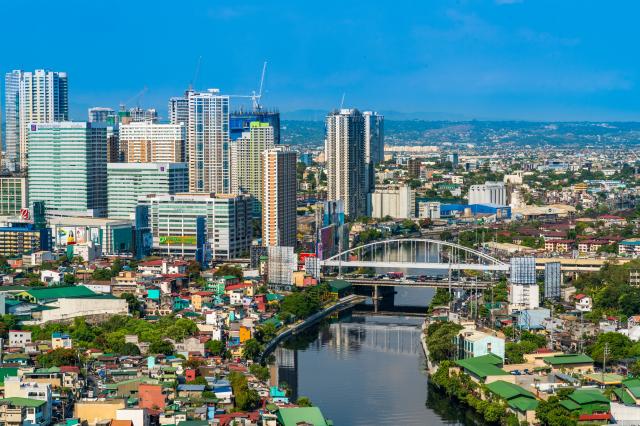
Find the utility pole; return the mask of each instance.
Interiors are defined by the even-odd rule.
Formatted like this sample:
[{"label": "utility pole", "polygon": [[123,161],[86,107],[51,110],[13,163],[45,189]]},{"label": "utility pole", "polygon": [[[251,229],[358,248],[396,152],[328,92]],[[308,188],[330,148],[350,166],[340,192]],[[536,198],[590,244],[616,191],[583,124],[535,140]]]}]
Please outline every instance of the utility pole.
[{"label": "utility pole", "polygon": [[603,360],[602,379],[602,384],[604,387],[605,383],[606,361],[607,355],[609,355],[609,346],[608,341],[605,345],[603,356]]}]

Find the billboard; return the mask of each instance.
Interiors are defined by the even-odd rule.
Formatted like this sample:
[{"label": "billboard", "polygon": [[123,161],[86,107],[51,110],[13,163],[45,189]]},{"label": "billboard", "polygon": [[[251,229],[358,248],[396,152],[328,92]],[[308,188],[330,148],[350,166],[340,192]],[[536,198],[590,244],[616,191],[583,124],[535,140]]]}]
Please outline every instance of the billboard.
[{"label": "billboard", "polygon": [[63,226],[57,227],[56,242],[57,247],[64,247],[68,245],[84,244],[90,241],[97,245],[101,245],[101,233],[99,227],[90,227],[82,226],[78,227],[74,226]]},{"label": "billboard", "polygon": [[323,203],[323,225],[324,227],[332,225],[340,226],[345,224],[344,204],[343,200],[336,200],[332,201],[327,201]]},{"label": "billboard", "polygon": [[189,245],[196,245],[197,241],[196,236],[190,236],[159,236],[159,244],[178,245],[184,244]]}]

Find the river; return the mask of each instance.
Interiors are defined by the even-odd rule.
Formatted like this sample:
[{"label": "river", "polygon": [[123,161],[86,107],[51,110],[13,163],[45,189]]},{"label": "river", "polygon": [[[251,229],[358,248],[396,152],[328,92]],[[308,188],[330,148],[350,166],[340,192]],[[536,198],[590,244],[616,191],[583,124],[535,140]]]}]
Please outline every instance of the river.
[{"label": "river", "polygon": [[[482,425],[473,413],[430,388],[424,368],[425,359],[419,342],[421,319],[400,314],[386,315],[375,315],[355,307],[346,311],[313,327],[281,344],[274,353],[274,361],[272,367],[272,380],[287,388],[292,398],[307,396],[337,426],[358,425]],[[433,294],[431,289],[398,289],[395,298],[395,306],[427,306]]]}]

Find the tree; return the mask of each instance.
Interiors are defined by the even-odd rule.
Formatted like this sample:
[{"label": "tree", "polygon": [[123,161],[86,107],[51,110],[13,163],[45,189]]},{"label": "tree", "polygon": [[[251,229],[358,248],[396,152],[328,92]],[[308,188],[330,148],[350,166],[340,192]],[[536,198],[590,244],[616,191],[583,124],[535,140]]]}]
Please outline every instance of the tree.
[{"label": "tree", "polygon": [[294,316],[297,318],[305,318],[320,310],[321,305],[318,299],[312,297],[309,292],[298,292],[285,296],[280,305],[280,309],[282,313],[286,313]]},{"label": "tree", "polygon": [[236,266],[230,265],[225,264],[218,267],[214,275],[217,276],[234,276],[241,280],[243,279],[243,273],[242,268]]},{"label": "tree", "polygon": [[112,276],[111,271],[108,269],[97,268],[93,273],[92,276],[93,279],[99,281],[107,281],[111,280]]},{"label": "tree", "polygon": [[257,407],[260,402],[260,397],[256,390],[252,389],[249,389],[247,377],[240,373],[236,372],[231,372],[227,377],[232,387],[233,393],[235,397],[235,406],[237,410],[247,411]]},{"label": "tree", "polygon": [[76,278],[73,274],[67,273],[65,273],[64,276],[63,280],[64,284],[68,285],[72,285],[75,284],[76,280]]},{"label": "tree", "polygon": [[313,406],[311,401],[310,398],[303,396],[299,396],[296,402],[296,403],[298,406],[303,407],[311,407]]},{"label": "tree", "polygon": [[149,349],[150,354],[158,354],[171,355],[174,351],[173,345],[169,342],[164,340],[156,340],[150,344]]},{"label": "tree", "polygon": [[121,298],[126,300],[128,305],[128,312],[134,315],[139,316],[141,311],[142,311],[142,304],[134,294],[128,293],[122,293]]},{"label": "tree", "polygon": [[591,357],[598,362],[602,363],[604,359],[604,354],[605,346],[608,345],[608,349],[607,362],[616,362],[629,356],[632,343],[628,337],[616,332],[609,332],[607,333],[603,333],[598,336],[596,341],[588,350]]},{"label": "tree", "polygon": [[570,412],[562,406],[560,404],[561,397],[556,396],[551,396],[547,401],[541,399],[536,410],[536,416],[539,422],[544,426],[574,426],[577,424],[575,415]]},{"label": "tree", "polygon": [[262,343],[266,343],[270,341],[277,336],[277,329],[273,323],[267,323],[257,327],[256,338]]},{"label": "tree", "polygon": [[37,357],[38,364],[45,368],[54,367],[58,367],[66,365],[76,365],[78,362],[78,358],[74,349],[59,348],[46,353],[42,354]]},{"label": "tree", "polygon": [[430,356],[433,361],[438,362],[446,360],[453,359],[456,349],[453,340],[454,338],[463,327],[459,325],[448,321],[439,322],[433,323],[428,327],[426,341]]},{"label": "tree", "polygon": [[212,355],[217,356],[224,356],[226,353],[226,346],[224,342],[220,340],[210,340],[205,343],[205,349],[209,351]]},{"label": "tree", "polygon": [[199,262],[198,262],[194,260],[190,260],[187,267],[187,272],[189,276],[192,280],[194,280],[200,276],[200,272],[202,268]]},{"label": "tree", "polygon": [[257,358],[260,354],[262,350],[262,346],[256,339],[252,338],[244,342],[243,357],[248,360],[252,360]]},{"label": "tree", "polygon": [[112,277],[116,277],[122,270],[123,266],[122,262],[120,258],[115,258],[111,265],[111,273]]},{"label": "tree", "polygon": [[268,367],[260,365],[261,364],[255,363],[251,365],[249,369],[250,373],[254,375],[257,379],[263,382],[265,382],[269,379],[270,375]]}]

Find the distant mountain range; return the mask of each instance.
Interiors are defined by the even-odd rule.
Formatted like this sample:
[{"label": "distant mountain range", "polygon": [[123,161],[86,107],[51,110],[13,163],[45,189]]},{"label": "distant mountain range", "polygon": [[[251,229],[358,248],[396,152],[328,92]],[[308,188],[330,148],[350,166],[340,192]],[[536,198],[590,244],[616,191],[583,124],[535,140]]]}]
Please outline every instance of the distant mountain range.
[{"label": "distant mountain range", "polygon": [[[398,121],[411,120],[440,121],[458,121],[481,120],[489,120],[489,118],[476,117],[460,114],[441,112],[402,112],[390,110],[381,110],[380,112],[387,120],[400,120]],[[282,120],[323,121],[329,111],[328,110],[308,109],[301,109],[287,112],[281,112]]]}]

